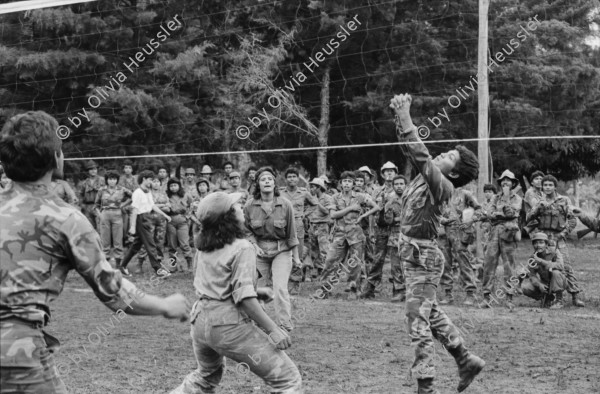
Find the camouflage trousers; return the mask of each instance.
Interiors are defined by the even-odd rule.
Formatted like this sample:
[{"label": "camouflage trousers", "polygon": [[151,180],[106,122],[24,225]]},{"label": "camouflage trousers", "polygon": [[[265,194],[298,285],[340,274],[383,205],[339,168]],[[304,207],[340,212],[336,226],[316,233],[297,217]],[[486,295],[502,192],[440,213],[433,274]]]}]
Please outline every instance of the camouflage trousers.
[{"label": "camouflage trousers", "polygon": [[100,217],[96,214],[95,205],[94,203],[83,203],[82,206],[82,212],[92,225],[95,230],[99,232],[100,226]]},{"label": "camouflage trousers", "polygon": [[[156,246],[158,257],[162,260],[164,257],[165,242],[166,238],[167,226],[167,220],[160,215],[155,213],[151,213],[151,228],[150,230],[153,235]],[[148,255],[145,247],[143,247],[138,254],[139,261],[143,261]]]},{"label": "camouflage trousers", "polygon": [[500,234],[504,232],[504,226],[500,225],[496,225],[491,228],[489,242],[485,256],[482,287],[484,296],[494,292],[494,281],[500,255],[504,265],[504,278],[506,286],[504,286],[504,292],[510,295],[514,295],[514,285],[509,282],[515,271],[516,267],[515,253],[517,246],[516,241],[506,241],[500,238]]},{"label": "camouflage trousers", "polygon": [[332,285],[339,283],[340,276],[347,276],[350,284],[354,284],[357,288],[360,287],[360,283],[363,261],[363,252],[364,242],[358,242],[350,245],[343,236],[335,236],[326,257],[325,267],[321,275],[321,280],[329,284],[331,287],[325,290],[329,292],[332,290]]},{"label": "camouflage trousers", "polygon": [[[299,243],[298,247],[298,251],[300,258],[302,255],[304,250],[305,240],[304,241],[305,235],[304,224],[302,218],[295,218],[295,221],[297,236]],[[298,282],[302,281],[303,275],[303,267],[298,267],[294,266],[291,273],[290,278],[290,282]]]},{"label": "camouflage trousers", "polygon": [[453,269],[452,262],[453,260],[457,262],[461,280],[465,288],[468,293],[473,293],[477,290],[474,270],[475,258],[469,249],[469,244],[462,243],[461,234],[461,230],[457,228],[446,227],[446,231],[447,243],[444,270],[441,279],[441,287],[447,292],[452,290],[454,281]]},{"label": "camouflage trousers", "polygon": [[323,269],[325,266],[325,262],[330,245],[329,234],[329,223],[311,223],[311,230],[309,234],[309,239],[310,251],[313,261],[313,265],[317,268]]},{"label": "camouflage trousers", "polygon": [[526,278],[521,284],[521,289],[524,295],[537,300],[541,300],[545,296],[551,293],[560,292],[564,290],[566,286],[567,282],[565,276],[562,271],[556,270],[551,271],[551,279],[549,283],[543,283],[548,286],[548,291],[544,293],[534,286],[530,279]]},{"label": "camouflage trousers", "polygon": [[33,394],[42,393],[47,394],[66,394],[67,390],[59,375],[55,362],[54,353],[59,349],[59,341],[39,328],[33,324],[22,322],[17,319],[8,319],[0,322],[0,330],[2,334],[0,341],[0,388],[2,394]]},{"label": "camouflage trousers", "polygon": [[560,236],[558,232],[547,230],[541,231],[548,236],[549,240],[549,249],[554,250],[558,250],[562,254],[564,262],[564,274],[566,279],[566,283],[565,290],[570,293],[579,293],[580,291],[578,281],[575,275],[572,267],[572,263],[566,243],[565,239]]},{"label": "camouflage trousers", "polygon": [[171,392],[171,394],[192,394],[215,393],[225,370],[225,356],[238,364],[233,368],[242,378],[251,371],[263,380],[273,393],[299,394],[303,393],[301,375],[297,367],[284,351],[277,349],[275,345],[280,339],[268,336],[249,319],[242,316],[230,301],[199,300],[194,306],[191,315],[191,338],[198,368],[187,375],[181,385]]},{"label": "camouflage trousers", "polygon": [[366,280],[367,274],[370,270],[376,259],[375,254],[376,254],[375,247],[375,237],[370,236],[368,226],[366,229],[362,229],[365,235],[365,239],[363,251],[363,258],[362,271],[362,275]]},{"label": "camouflage trousers", "polygon": [[399,254],[398,245],[390,244],[389,240],[391,231],[391,227],[377,227],[376,231],[375,246],[375,260],[368,272],[367,276],[367,280],[371,285],[376,286],[381,283],[383,274],[383,267],[385,263],[386,256],[389,254],[391,267],[391,276],[389,280],[392,284],[394,291],[404,291],[406,287],[403,273],[403,269]]},{"label": "camouflage trousers", "polygon": [[434,240],[423,240],[405,237],[401,235],[399,252],[404,268],[407,289],[406,314],[406,321],[411,344],[415,352],[415,356],[410,375],[418,379],[435,378],[435,367],[433,362],[435,353],[433,338],[435,337],[445,348],[454,348],[463,343],[463,339],[459,331],[446,314],[439,306],[436,296],[436,289],[440,280],[444,264],[444,257],[437,244]]}]

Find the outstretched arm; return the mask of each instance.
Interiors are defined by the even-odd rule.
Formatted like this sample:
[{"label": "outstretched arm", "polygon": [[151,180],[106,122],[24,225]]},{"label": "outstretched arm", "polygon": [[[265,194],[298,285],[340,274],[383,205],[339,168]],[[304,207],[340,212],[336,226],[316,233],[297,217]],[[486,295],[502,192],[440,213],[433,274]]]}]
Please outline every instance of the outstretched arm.
[{"label": "outstretched arm", "polygon": [[410,95],[406,94],[393,97],[390,106],[394,111],[401,125],[402,131],[397,131],[398,137],[400,142],[406,142],[406,144],[402,144],[401,148],[403,152],[409,159],[426,181],[435,200],[439,202],[446,200],[450,197],[454,189],[453,185],[442,173],[437,166],[433,164],[432,159],[427,149],[418,136],[417,129],[413,123],[410,114],[410,106],[412,99]]}]

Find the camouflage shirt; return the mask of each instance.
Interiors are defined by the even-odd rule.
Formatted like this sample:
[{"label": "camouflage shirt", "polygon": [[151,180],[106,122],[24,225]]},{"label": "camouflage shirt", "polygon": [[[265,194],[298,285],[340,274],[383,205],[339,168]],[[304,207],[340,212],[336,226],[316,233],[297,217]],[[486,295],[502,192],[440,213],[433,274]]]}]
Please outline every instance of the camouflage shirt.
[{"label": "camouflage shirt", "polygon": [[306,203],[313,206],[318,203],[316,197],[312,196],[307,189],[298,187],[294,192],[290,191],[285,187],[279,189],[281,197],[285,198],[292,203],[294,210],[294,216],[296,220],[304,218],[304,207]]},{"label": "camouflage shirt", "polygon": [[391,231],[388,240],[388,246],[398,246],[400,233],[400,224],[402,205],[400,196],[394,192],[388,195],[386,204],[384,208],[384,220],[387,226],[391,226]]},{"label": "camouflage shirt", "polygon": [[[356,211],[352,211],[347,213],[343,216],[335,220],[334,235],[334,239],[345,239],[348,243],[350,245],[365,241],[365,235],[359,223],[355,222],[361,213]],[[372,201],[369,194],[352,191],[348,199],[345,197],[343,192],[333,196],[332,210],[337,211],[343,210],[356,203],[361,206],[361,212],[364,212],[365,208],[367,205],[368,201]]]},{"label": "camouflage shirt", "polygon": [[533,186],[531,186],[526,192],[523,199],[524,209],[526,214],[529,214],[530,212],[543,198],[542,192]]},{"label": "camouflage shirt", "polygon": [[97,194],[100,189],[106,185],[104,178],[97,176],[93,177],[89,177],[81,183],[79,194],[80,192],[81,199],[80,199],[83,204],[94,204],[96,199]]},{"label": "camouflage shirt", "polygon": [[118,185],[127,189],[131,192],[135,191],[135,190],[138,186],[137,180],[135,175],[131,175],[129,176],[125,175],[121,175],[119,179]]},{"label": "camouflage shirt", "polygon": [[[568,198],[555,193],[549,200],[546,196],[531,210],[527,216],[527,222],[531,222],[532,228],[538,231],[547,231],[560,232],[565,231],[569,233],[575,228],[576,224],[573,213],[570,207]],[[537,222],[532,222],[537,220]]]},{"label": "camouflage shirt", "polygon": [[508,198],[504,197],[502,192],[500,192],[493,197],[488,217],[490,218],[492,225],[503,225],[512,227],[517,226],[518,228],[518,221],[522,205],[522,200],[520,196],[516,194],[512,189]]},{"label": "camouflage shirt", "polygon": [[401,142],[411,142],[400,146],[406,156],[412,159],[413,166],[419,173],[409,184],[402,197],[401,231],[405,236],[422,239],[433,239],[437,237],[442,213],[442,203],[450,198],[454,190],[452,183],[447,179],[433,162],[426,147],[417,136],[416,127],[407,133],[401,134],[399,138]]},{"label": "camouflage shirt", "polygon": [[51,182],[50,190],[56,194],[64,201],[70,204],[76,205],[78,203],[78,199],[70,185],[64,180],[57,179]]},{"label": "camouflage shirt", "polygon": [[74,269],[83,277],[99,299],[112,310],[124,309],[136,297],[128,295],[137,289],[132,283],[122,278],[121,273],[110,266],[103,252],[100,237],[82,213],[49,191],[45,185],[32,185],[15,182],[11,188],[0,192],[0,220],[2,224],[0,240],[1,279],[0,284],[0,321],[13,317],[36,323],[47,324],[50,318],[50,303],[61,294],[69,270]]},{"label": "camouflage shirt", "polygon": [[129,190],[121,186],[117,186],[113,189],[111,189],[106,186],[101,188],[97,195],[95,203],[97,209],[101,210],[106,209],[121,209],[121,204],[131,198],[132,194]]}]

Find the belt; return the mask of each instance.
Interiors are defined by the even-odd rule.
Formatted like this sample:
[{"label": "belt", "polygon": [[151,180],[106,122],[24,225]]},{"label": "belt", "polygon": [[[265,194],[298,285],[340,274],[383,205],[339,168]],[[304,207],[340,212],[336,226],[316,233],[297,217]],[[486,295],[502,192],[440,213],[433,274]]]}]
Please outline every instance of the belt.
[{"label": "belt", "polygon": [[405,235],[402,233],[400,233],[400,240],[404,242],[411,243],[418,242],[423,243],[427,243],[427,242],[436,244],[435,243],[435,238],[429,239],[421,238],[409,237]]}]

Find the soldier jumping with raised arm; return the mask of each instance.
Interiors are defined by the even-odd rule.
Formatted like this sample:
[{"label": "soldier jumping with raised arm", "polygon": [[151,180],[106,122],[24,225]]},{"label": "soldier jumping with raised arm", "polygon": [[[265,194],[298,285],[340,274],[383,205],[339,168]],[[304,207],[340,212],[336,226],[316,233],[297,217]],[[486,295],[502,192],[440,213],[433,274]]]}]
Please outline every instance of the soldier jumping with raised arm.
[{"label": "soldier jumping with raised arm", "polygon": [[411,96],[407,94],[393,97],[390,107],[394,109],[399,124],[398,133],[399,141],[408,143],[400,146],[418,173],[408,186],[402,197],[403,208],[400,224],[401,230],[399,248],[400,257],[403,262],[407,288],[406,316],[411,344],[415,350],[415,358],[410,372],[417,376],[419,394],[434,394],[439,392],[434,388],[435,369],[433,363],[434,348],[433,337],[435,336],[455,359],[458,365],[460,381],[457,389],[460,393],[465,390],[485,366],[485,362],[467,350],[459,331],[439,306],[436,297],[436,291],[444,266],[444,258],[435,240],[437,236],[442,211],[442,204],[449,200],[455,187],[460,187],[477,178],[478,172],[478,158],[470,151],[461,145],[432,159],[426,147],[420,140],[410,115]]}]

